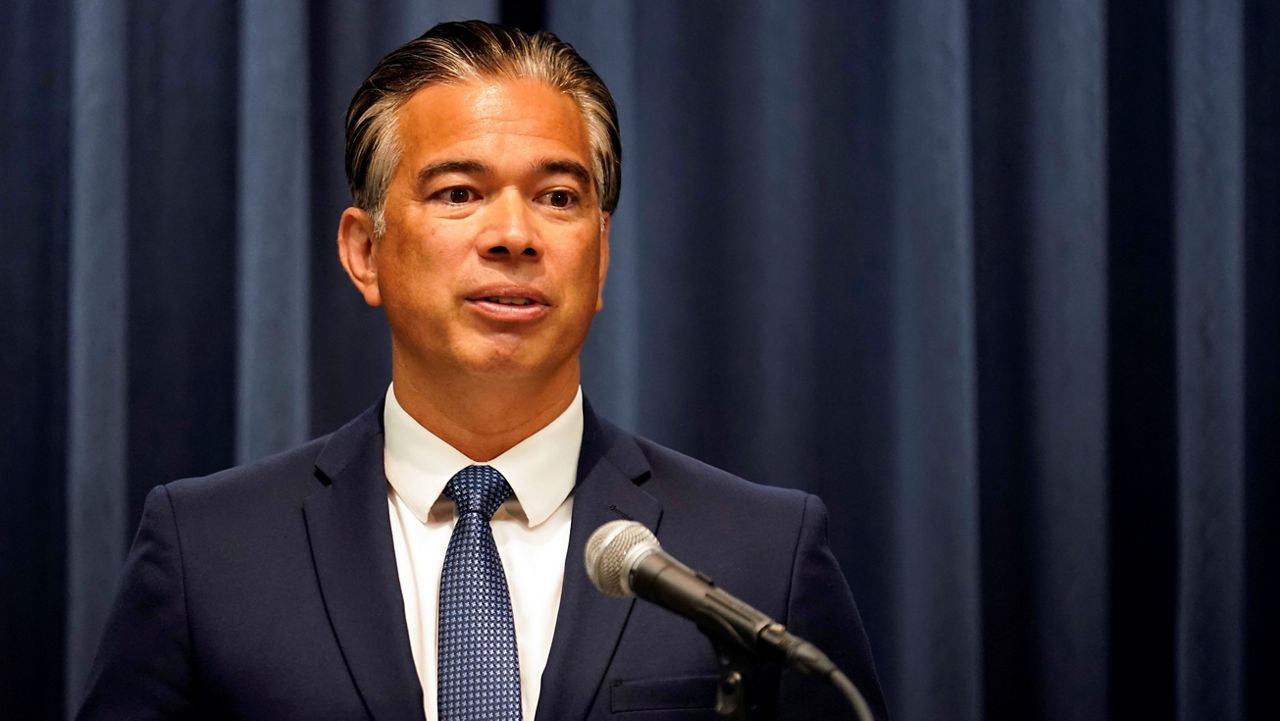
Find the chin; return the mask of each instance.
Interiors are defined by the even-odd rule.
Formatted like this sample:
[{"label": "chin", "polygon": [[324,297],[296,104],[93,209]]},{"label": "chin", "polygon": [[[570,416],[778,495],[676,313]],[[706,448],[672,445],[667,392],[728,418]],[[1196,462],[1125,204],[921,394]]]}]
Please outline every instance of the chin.
[{"label": "chin", "polygon": [[527,347],[510,352],[493,352],[474,359],[470,366],[472,372],[497,379],[526,379],[532,381],[547,381],[572,371],[575,356],[562,354],[530,353]]},{"label": "chin", "polygon": [[477,352],[462,360],[460,365],[468,371],[477,375],[511,378],[533,378],[544,375],[558,364],[545,358],[536,358],[520,349],[496,348]]}]

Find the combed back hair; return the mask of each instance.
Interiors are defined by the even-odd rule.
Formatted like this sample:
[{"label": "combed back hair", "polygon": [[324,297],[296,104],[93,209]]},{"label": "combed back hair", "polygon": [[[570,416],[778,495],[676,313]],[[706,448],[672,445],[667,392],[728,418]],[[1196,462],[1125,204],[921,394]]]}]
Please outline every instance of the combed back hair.
[{"label": "combed back hair", "polygon": [[592,158],[593,181],[599,205],[603,212],[612,213],[617,206],[621,177],[621,145],[616,108],[607,87],[574,48],[547,31],[528,35],[518,29],[474,21],[440,23],[419,37],[387,55],[375,67],[351,100],[346,119],[345,167],[354,205],[371,214],[376,238],[385,231],[384,209],[389,182],[402,155],[396,115],[410,96],[427,85],[490,79],[535,79],[569,96],[576,104],[586,124]]}]

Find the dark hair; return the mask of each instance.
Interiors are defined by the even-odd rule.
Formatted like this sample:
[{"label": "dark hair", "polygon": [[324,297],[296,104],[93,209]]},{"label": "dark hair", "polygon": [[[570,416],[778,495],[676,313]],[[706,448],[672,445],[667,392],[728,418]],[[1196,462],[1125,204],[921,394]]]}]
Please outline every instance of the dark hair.
[{"label": "dark hair", "polygon": [[587,126],[592,159],[593,182],[601,210],[611,213],[617,205],[621,179],[621,144],[616,109],[610,92],[595,72],[570,45],[548,32],[529,34],[517,29],[474,20],[438,24],[416,39],[391,52],[378,63],[353,97],[346,118],[345,166],[354,205],[368,212],[374,220],[375,235],[380,236],[384,229],[383,211],[389,182],[401,155],[397,126],[397,111],[415,92],[428,85],[486,78],[539,80],[573,98]]}]

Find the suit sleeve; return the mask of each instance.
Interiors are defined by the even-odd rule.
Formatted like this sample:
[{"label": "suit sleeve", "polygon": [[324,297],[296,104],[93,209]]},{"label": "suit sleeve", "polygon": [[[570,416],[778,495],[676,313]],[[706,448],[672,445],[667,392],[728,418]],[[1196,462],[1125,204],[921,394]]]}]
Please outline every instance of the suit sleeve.
[{"label": "suit sleeve", "polygon": [[138,531],[126,561],[121,582],[90,673],[85,700],[76,718],[83,721],[178,719],[192,716],[190,646],[180,540],[169,492],[161,485],[148,494]]},{"label": "suit sleeve", "polygon": [[[792,633],[814,643],[835,662],[861,692],[874,715],[881,721],[887,721],[888,716],[865,630],[848,584],[828,544],[827,535],[827,514],[824,504],[814,495],[807,498],[793,565],[786,626]],[[791,671],[783,671],[779,693],[778,719],[856,719],[853,710],[844,698],[828,681]]]}]

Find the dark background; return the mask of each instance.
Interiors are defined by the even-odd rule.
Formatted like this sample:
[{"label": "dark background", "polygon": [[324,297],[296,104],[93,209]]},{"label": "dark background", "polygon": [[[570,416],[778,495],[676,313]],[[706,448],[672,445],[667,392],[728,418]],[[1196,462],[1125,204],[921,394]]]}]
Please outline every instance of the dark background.
[{"label": "dark background", "polygon": [[4,258],[0,295],[0,716],[58,719],[75,703],[147,488],[254,458],[332,429],[379,398],[389,380],[385,325],[342,278],[332,242],[347,197],[341,164],[343,110],[376,58],[440,20],[474,16],[555,31],[578,47],[614,90],[623,120],[625,178],[605,305],[588,345],[584,386],[596,407],[622,425],[755,480],[819,492],[832,510],[832,541],[859,600],[895,719],[1280,719],[1276,571],[1280,417],[1280,4],[1264,0],[956,0],[528,2],[8,0],[0,11]]}]

